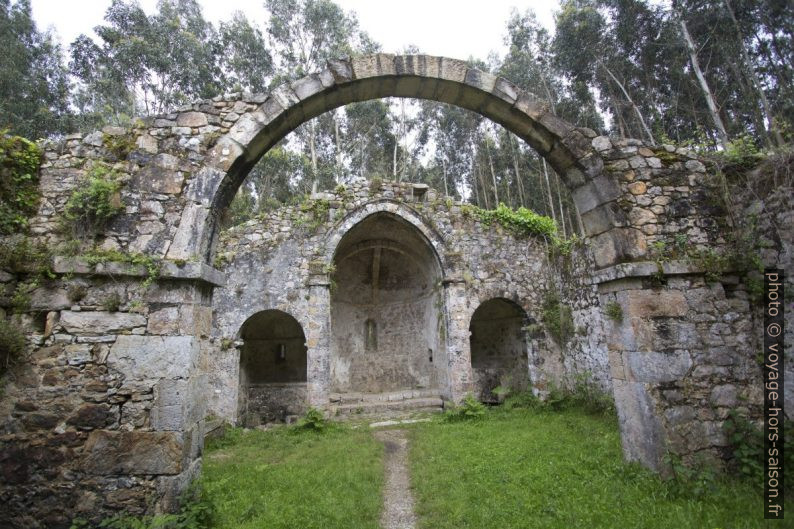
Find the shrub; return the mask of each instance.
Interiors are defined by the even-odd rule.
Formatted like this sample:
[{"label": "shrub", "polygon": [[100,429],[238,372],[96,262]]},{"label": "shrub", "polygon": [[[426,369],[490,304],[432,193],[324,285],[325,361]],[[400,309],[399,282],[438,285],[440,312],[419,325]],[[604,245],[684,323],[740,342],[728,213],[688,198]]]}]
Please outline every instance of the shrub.
[{"label": "shrub", "polygon": [[41,150],[33,142],[18,136],[8,136],[5,131],[0,131],[0,234],[9,234],[26,230],[28,223],[28,219],[36,213],[39,198],[38,185],[39,179],[38,170],[42,157]]},{"label": "shrub", "polygon": [[543,407],[543,403],[537,396],[533,394],[531,390],[527,390],[525,391],[511,394],[506,397],[503,403],[503,407],[508,410],[515,409],[538,409]]},{"label": "shrub", "polygon": [[313,407],[311,407],[297,422],[295,426],[295,430],[301,430],[324,431],[329,427],[329,423],[324,414],[323,411]]},{"label": "shrub", "polygon": [[760,483],[763,472],[763,464],[764,442],[762,430],[735,410],[730,410],[728,418],[723,425],[732,454],[733,459],[732,464],[735,470],[741,475]]},{"label": "shrub", "polygon": [[11,364],[24,353],[26,346],[26,341],[24,336],[17,326],[5,319],[0,319],[0,375],[4,374],[10,364]]},{"label": "shrub", "polygon": [[373,176],[369,182],[369,193],[374,195],[380,191],[382,184],[382,179],[378,176]]},{"label": "shrub", "polygon": [[85,286],[77,284],[73,284],[68,287],[67,292],[67,297],[72,303],[76,303],[84,299],[87,294],[87,290]]},{"label": "shrub", "polygon": [[118,135],[103,134],[102,141],[104,147],[120,160],[126,159],[130,153],[136,148],[136,137],[134,133],[130,132],[129,133]]},{"label": "shrub", "polygon": [[470,420],[480,420],[485,416],[486,410],[484,405],[480,402],[471,394],[467,394],[459,406],[452,406],[443,413],[443,420],[446,422],[454,422]]},{"label": "shrub", "polygon": [[572,309],[568,306],[561,303],[557,292],[553,290],[549,290],[544,297],[542,307],[541,318],[546,329],[560,346],[568,342],[574,333],[574,325],[572,313]]},{"label": "shrub", "polygon": [[691,465],[685,465],[679,455],[669,453],[664,456],[664,462],[672,472],[672,477],[666,481],[666,493],[673,498],[699,498],[715,491],[718,475],[713,466],[703,459],[699,459]]},{"label": "shrub", "polygon": [[64,212],[64,219],[66,224],[75,236],[95,236],[105,229],[107,225],[113,218],[124,210],[120,195],[121,185],[114,173],[103,165],[95,165],[86,178],[80,182],[67,201]]}]

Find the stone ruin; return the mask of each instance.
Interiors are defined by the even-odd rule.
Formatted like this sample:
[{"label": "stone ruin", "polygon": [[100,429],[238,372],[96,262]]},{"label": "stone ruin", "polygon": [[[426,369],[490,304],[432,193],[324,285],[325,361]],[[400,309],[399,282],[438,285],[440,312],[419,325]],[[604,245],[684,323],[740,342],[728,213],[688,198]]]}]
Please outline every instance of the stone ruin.
[{"label": "stone ruin", "polygon": [[[328,68],[263,95],[229,94],[181,108],[170,114],[45,144],[39,213],[31,222],[31,235],[54,249],[65,239],[57,224],[72,191],[95,162],[109,163],[124,183],[120,197],[125,209],[98,238],[99,248],[124,256],[144,254],[157,261],[157,271],[130,258],[97,262],[79,255],[54,257],[55,277],[32,292],[30,309],[18,318],[28,334],[29,354],[7,374],[0,409],[0,496],[4,505],[0,525],[14,527],[68,527],[72,516],[99,518],[121,510],[138,513],[172,509],[179,492],[200,472],[204,435],[221,422],[248,425],[289,418],[315,405],[334,414],[436,408],[472,393],[489,401],[496,386],[529,387],[540,394],[585,372],[615,398],[625,458],[662,470],[663,454],[726,456],[727,441],[720,426],[730,410],[742,406],[752,418],[761,415],[760,320],[741,274],[729,271],[716,281],[697,263],[653,257],[653,245],[677,235],[694,248],[724,248],[726,216],[714,203],[715,185],[704,162],[686,149],[604,137],[556,119],[545,103],[505,80],[444,57],[377,55],[328,62]],[[469,208],[420,185],[393,182],[352,184],[220,233],[218,220],[251,167],[268,149],[306,120],[347,103],[388,96],[433,99],[476,111],[521,137],[553,166],[573,195],[586,240],[568,256],[553,255],[546,241],[481,221]],[[571,310],[573,333],[560,341],[545,328],[541,308],[549,291]],[[791,271],[791,223],[778,222],[766,263]],[[1,271],[0,280],[9,293],[22,277]],[[782,200],[773,212],[790,220],[791,199]],[[607,306],[619,307],[623,319],[606,317]],[[110,148],[118,142],[131,144],[127,153]],[[69,294],[77,286],[86,293],[81,299]],[[111,311],[106,301],[110,295],[119,301]]]}]

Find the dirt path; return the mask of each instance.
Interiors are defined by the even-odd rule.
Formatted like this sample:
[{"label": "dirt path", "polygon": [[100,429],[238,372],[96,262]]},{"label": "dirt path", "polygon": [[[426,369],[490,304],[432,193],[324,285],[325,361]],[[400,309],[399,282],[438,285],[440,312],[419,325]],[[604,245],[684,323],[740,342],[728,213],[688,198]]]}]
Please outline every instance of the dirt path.
[{"label": "dirt path", "polygon": [[414,529],[416,525],[416,519],[413,508],[414,503],[410,488],[410,483],[408,469],[408,441],[405,430],[381,430],[374,433],[374,437],[385,444],[385,462],[386,480],[384,490],[384,507],[381,518],[382,529]]}]

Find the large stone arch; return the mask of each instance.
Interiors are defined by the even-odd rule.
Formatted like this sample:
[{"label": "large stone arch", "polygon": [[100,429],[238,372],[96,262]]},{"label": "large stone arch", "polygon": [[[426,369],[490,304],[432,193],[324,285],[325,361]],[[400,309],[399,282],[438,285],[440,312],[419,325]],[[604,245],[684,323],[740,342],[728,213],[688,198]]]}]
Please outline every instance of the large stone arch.
[{"label": "large stone arch", "polygon": [[411,97],[445,102],[474,111],[499,124],[523,139],[551,164],[572,193],[581,215],[619,196],[619,186],[608,176],[602,176],[603,160],[590,142],[597,135],[591,130],[576,127],[556,117],[547,103],[505,79],[470,67],[463,61],[435,56],[374,54],[350,59],[330,60],[325,70],[282,85],[263,98],[257,109],[241,115],[229,132],[218,140],[188,191],[188,197],[195,201],[193,212],[184,218],[179,230],[183,240],[168,253],[173,258],[183,258],[188,255],[200,255],[209,261],[218,224],[218,212],[225,208],[252,167],[266,151],[301,124],[314,117],[345,104],[384,97]]},{"label": "large stone arch", "polygon": [[[584,288],[572,288],[574,301],[586,296],[582,317],[602,322],[603,334],[593,333],[597,357],[608,363],[626,457],[659,469],[666,449],[687,458],[701,452],[723,453],[726,441],[720,427],[729,408],[744,398],[754,418],[760,417],[759,372],[746,350],[761,334],[739,274],[717,283],[700,264],[647,256],[648,247],[662,248],[673,236],[687,240],[693,249],[720,251],[725,244],[724,215],[711,200],[718,192],[702,159],[681,147],[648,145],[638,140],[608,138],[557,120],[543,103],[504,80],[468,67],[465,62],[436,57],[377,55],[329,62],[328,69],[281,87],[269,95],[229,94],[182,107],[169,114],[135,121],[131,128],[109,127],[87,135],[75,134],[44,145],[39,210],[30,223],[31,236],[54,249],[65,239],[58,222],[70,195],[97,162],[118,170],[125,209],[93,242],[111,254],[100,264],[77,256],[56,255],[53,267],[56,277],[34,290],[27,321],[46,314],[45,326],[27,326],[32,362],[21,364],[19,383],[11,383],[0,405],[6,435],[0,446],[17,464],[3,522],[28,527],[33,494],[55,498],[36,507],[35,515],[46,514],[49,527],[61,527],[79,503],[99,516],[112,510],[114,491],[123,491],[125,504],[142,512],[156,493],[158,508],[171,509],[179,492],[200,470],[202,437],[207,419],[207,361],[229,346],[215,334],[219,313],[212,314],[221,291],[239,305],[234,285],[211,257],[218,216],[251,166],[267,149],[305,120],[345,103],[386,96],[430,98],[472,109],[524,138],[561,174],[581,214],[588,247],[575,274]],[[299,261],[274,260],[274,268],[294,270],[297,280],[268,303],[273,308],[299,307],[309,349],[307,394],[310,405],[327,405],[329,312],[328,246],[312,234]],[[473,293],[464,255],[489,235],[471,218],[463,241],[446,243],[432,230],[433,217],[421,229],[445,265],[443,287],[447,349],[451,373],[449,399],[460,400],[470,383],[467,311]],[[32,456],[43,445],[79,438],[79,457],[74,457],[71,444],[57,448],[66,468],[79,477],[84,496],[73,495],[75,481],[58,477],[47,487],[36,477],[48,463]],[[409,183],[386,183],[376,198],[360,183],[353,199],[358,206],[371,199],[386,208],[387,191],[408,204],[415,200]],[[268,249],[274,234],[294,244],[292,217],[274,215],[272,232],[239,243]],[[519,250],[509,262],[522,264],[513,284],[525,292],[538,278]],[[462,205],[439,200],[449,230],[457,230],[452,218],[464,216]],[[137,253],[162,262],[157,278],[134,258]],[[25,276],[0,273],[0,281],[10,292]],[[75,301],[67,295],[72,285],[87,289],[86,299]],[[64,397],[49,403],[38,398],[56,386]],[[603,312],[609,305],[624,317],[606,321]],[[401,217],[416,215],[418,206],[400,206]],[[105,300],[119,299],[118,312],[103,309]],[[14,403],[35,402],[41,409],[25,405],[14,409]],[[55,426],[38,422],[45,412]],[[65,437],[58,435],[59,424],[68,424]],[[97,392],[84,402],[81,391]],[[138,484],[126,491],[131,476]],[[261,304],[251,296],[249,307]],[[345,202],[339,195],[328,203]]]}]

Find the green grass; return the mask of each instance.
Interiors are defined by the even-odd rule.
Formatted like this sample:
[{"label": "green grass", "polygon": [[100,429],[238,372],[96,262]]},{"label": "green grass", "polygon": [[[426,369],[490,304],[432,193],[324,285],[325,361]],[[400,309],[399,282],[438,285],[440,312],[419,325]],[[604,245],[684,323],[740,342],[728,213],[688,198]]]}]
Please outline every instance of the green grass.
[{"label": "green grass", "polygon": [[[716,481],[713,490],[699,497],[692,494],[679,494],[649,471],[622,461],[619,435],[615,421],[571,410],[557,412],[530,410],[491,410],[485,420],[476,422],[450,423],[435,422],[416,426],[412,431],[411,458],[412,483],[422,528],[500,528],[587,528],[754,529],[764,527],[760,487],[754,490],[748,483]],[[770,522],[768,527],[785,527],[782,523]]]},{"label": "green grass", "polygon": [[297,432],[284,428],[265,432],[253,431],[244,433],[236,429],[224,439],[208,446],[204,463],[202,479],[208,500],[215,506],[215,528],[320,529],[378,529],[383,478],[382,447],[369,432],[335,427],[322,432],[303,431]]}]

